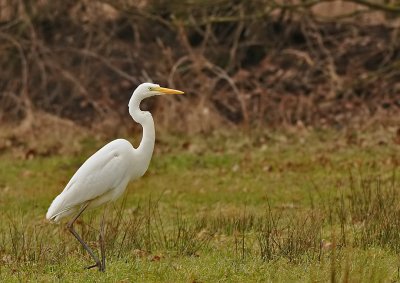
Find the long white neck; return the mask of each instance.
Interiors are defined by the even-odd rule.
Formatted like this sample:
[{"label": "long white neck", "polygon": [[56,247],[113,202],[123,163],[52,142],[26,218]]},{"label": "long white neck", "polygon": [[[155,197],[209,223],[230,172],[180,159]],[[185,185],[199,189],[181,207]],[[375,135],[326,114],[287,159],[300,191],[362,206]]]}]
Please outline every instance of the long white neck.
[{"label": "long white neck", "polygon": [[143,132],[142,139],[139,146],[136,151],[144,169],[143,175],[147,169],[149,165],[152,155],[154,149],[155,139],[155,132],[154,121],[150,112],[140,110],[140,103],[142,99],[134,94],[133,94],[129,102],[129,112],[135,122],[139,123],[143,127]]}]

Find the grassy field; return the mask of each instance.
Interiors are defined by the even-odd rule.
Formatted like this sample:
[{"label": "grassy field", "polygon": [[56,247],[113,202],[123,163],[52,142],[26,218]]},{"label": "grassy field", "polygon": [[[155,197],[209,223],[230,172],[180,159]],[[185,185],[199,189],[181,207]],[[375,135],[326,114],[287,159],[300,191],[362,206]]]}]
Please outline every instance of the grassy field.
[{"label": "grassy field", "polygon": [[[45,214],[50,203],[84,160],[103,143],[90,140],[82,141],[82,151],[79,155],[42,157],[25,160],[16,159],[6,152],[0,158],[0,282],[7,282],[103,282],[362,282],[399,282],[400,222],[400,190],[399,181],[400,147],[394,143],[389,133],[384,139],[377,134],[342,134],[331,132],[314,132],[305,134],[272,134],[249,137],[245,135],[186,138],[159,138],[155,153],[148,172],[142,179],[130,184],[124,198],[108,206],[106,216],[107,250],[107,269],[105,273],[82,269],[93,262],[63,225],[51,225],[45,219]],[[103,210],[97,209],[84,215],[83,220],[77,223],[77,230],[93,247],[98,248],[97,231]]]}]

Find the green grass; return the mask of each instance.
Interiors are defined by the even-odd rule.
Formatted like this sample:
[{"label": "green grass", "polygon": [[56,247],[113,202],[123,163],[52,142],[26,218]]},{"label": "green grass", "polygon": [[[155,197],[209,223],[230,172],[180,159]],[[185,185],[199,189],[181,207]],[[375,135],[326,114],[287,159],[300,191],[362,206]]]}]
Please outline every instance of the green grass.
[{"label": "green grass", "polygon": [[[105,274],[81,268],[90,264],[89,257],[63,225],[50,225],[45,219],[45,213],[51,201],[61,190],[78,167],[102,143],[85,140],[81,154],[76,156],[37,157],[30,160],[19,160],[6,153],[0,157],[0,282],[51,282],[56,281],[93,282],[273,282],[392,282],[400,280],[398,272],[400,245],[400,191],[398,174],[400,161],[400,147],[392,142],[382,143],[367,135],[350,142],[343,136],[332,132],[308,134],[300,138],[295,135],[272,134],[252,137],[239,136],[160,140],[148,172],[143,178],[130,184],[125,197],[107,208],[106,224],[107,236],[107,269]],[[77,230],[94,248],[98,247],[97,231],[101,215],[101,208],[84,214],[83,221],[76,224]]]}]

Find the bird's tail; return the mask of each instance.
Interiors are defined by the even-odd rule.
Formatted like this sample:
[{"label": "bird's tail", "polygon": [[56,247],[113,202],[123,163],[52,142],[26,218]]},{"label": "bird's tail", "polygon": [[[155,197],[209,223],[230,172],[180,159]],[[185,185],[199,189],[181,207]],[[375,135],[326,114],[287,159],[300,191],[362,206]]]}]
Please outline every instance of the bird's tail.
[{"label": "bird's tail", "polygon": [[63,218],[67,216],[72,214],[76,210],[75,208],[70,206],[66,206],[65,203],[63,194],[60,194],[54,199],[49,208],[46,214],[46,219],[47,219],[52,222],[58,222]]}]

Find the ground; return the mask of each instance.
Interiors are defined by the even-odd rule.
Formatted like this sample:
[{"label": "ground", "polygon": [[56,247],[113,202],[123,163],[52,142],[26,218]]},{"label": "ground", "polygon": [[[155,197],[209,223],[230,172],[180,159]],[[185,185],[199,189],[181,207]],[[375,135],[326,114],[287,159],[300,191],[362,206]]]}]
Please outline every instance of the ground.
[{"label": "ground", "polygon": [[[50,282],[54,281],[73,282],[364,282],[394,282],[399,280],[400,224],[400,203],[399,180],[400,148],[395,139],[395,130],[380,129],[369,133],[304,130],[300,133],[251,133],[247,131],[234,135],[216,135],[209,137],[160,137],[148,172],[143,178],[131,183],[124,198],[107,207],[106,219],[107,247],[107,265],[105,273],[82,268],[93,263],[80,245],[65,228],[65,224],[54,225],[45,221],[45,214],[50,203],[85,159],[105,142],[86,138],[79,153],[22,159],[5,152],[0,157],[0,282]],[[84,214],[83,220],[76,224],[77,230],[94,248],[98,248],[97,230],[104,210],[98,209]]]}]

